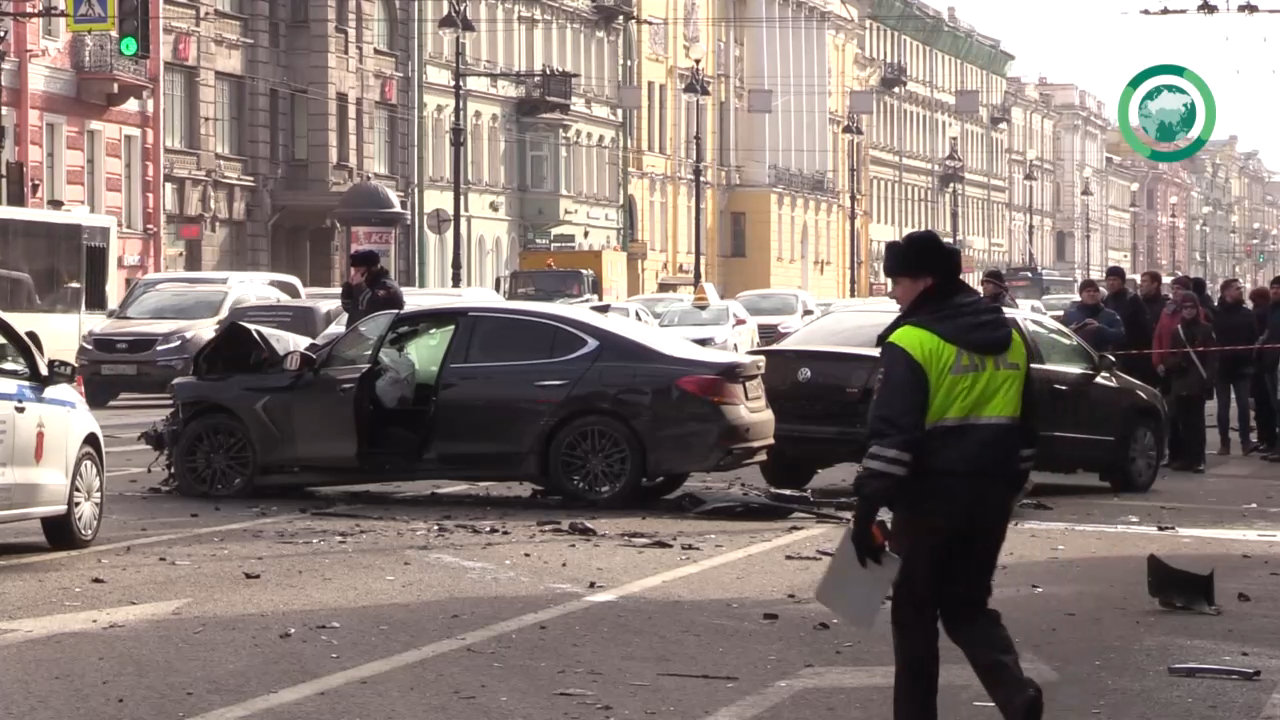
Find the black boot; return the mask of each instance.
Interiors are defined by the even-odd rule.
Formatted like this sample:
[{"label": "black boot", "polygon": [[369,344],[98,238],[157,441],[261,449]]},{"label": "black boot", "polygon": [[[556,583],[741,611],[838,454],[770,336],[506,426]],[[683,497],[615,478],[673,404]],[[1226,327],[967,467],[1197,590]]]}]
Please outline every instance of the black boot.
[{"label": "black boot", "polygon": [[1042,720],[1044,708],[1043,692],[1040,686],[1033,680],[1027,677],[1028,688],[1018,713],[1012,716],[1009,720]]}]

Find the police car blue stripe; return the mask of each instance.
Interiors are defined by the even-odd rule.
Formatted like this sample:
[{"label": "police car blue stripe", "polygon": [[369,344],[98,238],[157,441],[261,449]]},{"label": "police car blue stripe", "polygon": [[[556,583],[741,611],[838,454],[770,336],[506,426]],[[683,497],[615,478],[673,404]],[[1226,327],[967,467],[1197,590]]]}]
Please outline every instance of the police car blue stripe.
[{"label": "police car blue stripe", "polygon": [[58,398],[48,397],[44,394],[45,388],[37,384],[18,381],[14,381],[17,389],[13,392],[0,392],[0,402],[17,402],[42,404],[60,407],[75,408],[79,406],[79,402]]}]

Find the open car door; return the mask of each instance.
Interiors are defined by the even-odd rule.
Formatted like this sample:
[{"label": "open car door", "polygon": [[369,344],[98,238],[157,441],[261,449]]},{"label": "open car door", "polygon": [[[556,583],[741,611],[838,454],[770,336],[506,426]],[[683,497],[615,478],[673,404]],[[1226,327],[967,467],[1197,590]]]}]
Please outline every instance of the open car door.
[{"label": "open car door", "polygon": [[369,423],[361,414],[367,407],[372,384],[368,382],[375,351],[398,313],[390,311],[369,316],[350,327],[346,333],[321,353],[313,370],[303,370],[290,396],[292,422],[281,429],[285,446],[294,448],[291,464],[305,468],[348,469],[358,467],[361,450],[368,444],[364,434]]}]

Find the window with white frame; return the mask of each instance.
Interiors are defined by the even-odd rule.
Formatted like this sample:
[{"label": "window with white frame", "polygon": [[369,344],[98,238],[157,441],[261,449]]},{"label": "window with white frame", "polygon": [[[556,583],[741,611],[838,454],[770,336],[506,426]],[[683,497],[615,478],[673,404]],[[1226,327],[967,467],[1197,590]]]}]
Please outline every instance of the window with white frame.
[{"label": "window with white frame", "polygon": [[385,175],[392,174],[393,170],[394,146],[394,125],[393,110],[385,105],[377,104],[374,109],[371,133],[372,153],[369,171]]},{"label": "window with white frame", "polygon": [[53,118],[46,116],[44,123],[43,143],[44,161],[44,174],[43,178],[44,196],[47,201],[66,201],[66,130],[65,120],[61,118]]},{"label": "window with white frame", "polygon": [[473,116],[468,143],[470,147],[470,166],[469,178],[472,183],[479,184],[486,184],[486,175],[485,152],[486,146],[484,132],[483,118],[478,112]]},{"label": "window with white frame", "polygon": [[645,219],[646,225],[646,235],[648,242],[649,249],[655,251],[660,249],[658,238],[658,181],[652,178],[649,183],[648,204],[648,212]]},{"label": "window with white frame", "polygon": [[164,84],[163,129],[165,146],[171,148],[194,149],[197,136],[194,122],[195,85],[195,77],[192,71],[180,66],[166,64],[164,68]]},{"label": "window with white frame", "polygon": [[670,183],[663,179],[660,183],[659,212],[659,231],[661,247],[664,251],[668,249],[668,239],[670,235],[668,208],[668,195],[670,191]]},{"label": "window with white frame", "polygon": [[552,185],[554,178],[553,153],[554,139],[548,135],[538,133],[529,135],[527,142],[528,175],[527,182],[529,190],[546,192],[554,190]]},{"label": "window with white frame", "polygon": [[245,119],[244,106],[243,83],[242,78],[218,74],[215,78],[215,123],[215,152],[226,155],[244,156],[243,147],[242,123]]},{"label": "window with white frame", "polygon": [[394,37],[396,10],[393,0],[374,0],[374,11],[371,18],[372,27],[369,34],[376,49],[391,52],[395,50]]},{"label": "window with white frame", "polygon": [[217,0],[216,5],[216,9],[220,11],[234,14],[238,14],[242,13],[241,0]]},{"label": "window with white frame", "polygon": [[[12,161],[16,159],[16,144],[13,140],[15,136],[14,119],[14,115],[10,109],[6,108],[0,111],[5,136],[8,140],[5,146],[3,156],[0,160],[7,161]],[[0,181],[0,204],[8,205],[7,183]]]},{"label": "window with white frame", "polygon": [[133,230],[143,229],[142,215],[143,173],[141,143],[141,137],[137,134],[124,134],[122,146],[122,218],[124,227]]},{"label": "window with white frame", "polygon": [[86,129],[84,137],[84,153],[85,157],[84,174],[85,205],[94,213],[103,213],[105,205],[104,196],[105,174],[105,140],[103,128],[91,127]]},{"label": "window with white frame", "polygon": [[309,139],[308,126],[310,115],[308,108],[309,96],[304,92],[293,92],[290,96],[291,110],[292,160],[307,160],[309,153]]},{"label": "window with white frame", "polygon": [[[41,16],[40,20],[41,36],[46,39],[53,40],[60,40],[64,35],[66,22],[65,17],[51,14]],[[57,12],[65,8],[64,0],[51,0],[42,4],[45,10]]]},{"label": "window with white frame", "polygon": [[622,160],[618,152],[618,143],[615,137],[610,143],[605,159],[606,167],[606,195],[610,200],[617,201],[620,197],[620,171],[619,166]]},{"label": "window with white frame", "polygon": [[594,157],[596,182],[595,191],[596,196],[602,199],[608,199],[611,195],[610,190],[608,166],[608,153],[603,136],[597,139]]},{"label": "window with white frame", "polygon": [[447,164],[448,153],[447,148],[447,127],[443,108],[437,108],[433,116],[431,126],[431,177],[438,180],[446,178],[449,171]]},{"label": "window with white frame", "polygon": [[577,152],[580,136],[571,138],[567,135],[562,135],[562,182],[561,191],[565,193],[575,193],[578,175],[577,171]]},{"label": "window with white frame", "polygon": [[490,118],[487,131],[488,179],[489,184],[495,187],[504,187],[502,144],[500,118],[495,115]]},{"label": "window with white frame", "polygon": [[584,194],[591,197],[597,196],[597,167],[595,161],[595,143],[589,133],[586,139],[586,145],[582,148],[584,171],[585,169],[584,188]]}]

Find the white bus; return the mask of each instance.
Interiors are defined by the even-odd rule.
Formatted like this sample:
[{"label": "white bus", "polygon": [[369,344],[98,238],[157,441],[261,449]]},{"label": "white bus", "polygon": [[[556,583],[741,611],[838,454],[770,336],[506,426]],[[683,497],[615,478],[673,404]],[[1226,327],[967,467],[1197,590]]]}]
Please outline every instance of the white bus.
[{"label": "white bus", "polygon": [[47,357],[74,362],[80,340],[86,331],[103,320],[107,309],[115,305],[120,295],[116,259],[118,255],[117,220],[114,216],[93,214],[77,209],[58,211],[0,205],[0,310],[20,331],[33,331],[38,335]]}]

